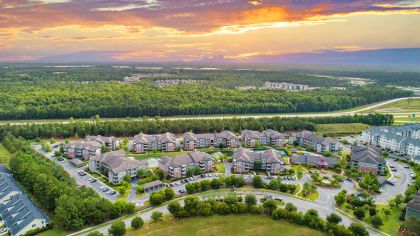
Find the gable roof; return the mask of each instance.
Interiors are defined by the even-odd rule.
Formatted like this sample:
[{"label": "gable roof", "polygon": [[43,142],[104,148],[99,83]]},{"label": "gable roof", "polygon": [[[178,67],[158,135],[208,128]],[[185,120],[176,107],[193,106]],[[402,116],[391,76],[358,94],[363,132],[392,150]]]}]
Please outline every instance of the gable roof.
[{"label": "gable roof", "polygon": [[381,164],[385,166],[386,162],[381,156],[381,152],[379,148],[368,146],[356,146],[358,147],[353,147],[351,151],[351,161],[355,161],[360,162],[372,164]]},{"label": "gable roof", "polygon": [[338,163],[338,159],[336,158],[320,156],[310,155],[294,155],[290,157],[290,162],[293,164],[305,164],[303,165],[312,164],[316,164],[320,162],[322,159],[322,162],[332,166]]},{"label": "gable roof", "polygon": [[0,213],[2,218],[5,222],[7,227],[12,235],[16,235],[23,229],[32,223],[35,219],[43,220],[47,223],[49,223],[49,220],[47,216],[41,212],[39,208],[35,206],[35,205],[26,195],[22,194],[11,196],[10,200],[6,201],[0,205]]},{"label": "gable roof", "polygon": [[184,136],[184,140],[193,140],[197,142],[198,140],[202,139],[213,140],[219,138],[228,139],[232,139],[236,138],[236,135],[233,133],[229,131],[221,131],[223,132],[215,133],[209,133],[197,134],[190,132],[188,132],[184,133],[183,138]]},{"label": "gable roof", "polygon": [[94,161],[102,163],[109,167],[110,171],[114,172],[112,173],[117,173],[125,171],[130,169],[134,169],[139,168],[143,166],[148,166],[148,162],[145,160],[140,161],[134,160],[129,159],[125,157],[125,151],[121,150],[117,150],[119,151],[113,151],[102,154],[91,158],[90,161]]},{"label": "gable roof", "polygon": [[96,141],[103,144],[104,143],[113,143],[111,142],[118,140],[113,136],[104,136],[98,135],[96,136],[88,136],[87,135],[86,140],[91,141]]},{"label": "gable roof", "polygon": [[412,200],[407,203],[407,208],[411,209],[415,211],[420,212],[420,191],[418,191]]},{"label": "gable roof", "polygon": [[242,147],[238,147],[235,151],[233,155],[233,160],[236,161],[249,162],[253,162],[257,159],[259,159],[263,160],[267,163],[273,163],[284,164],[280,154],[274,149],[271,148],[266,150],[262,152],[257,152],[251,151]]},{"label": "gable roof", "polygon": [[146,144],[152,142],[160,141],[162,143],[174,143],[176,142],[176,138],[174,134],[170,133],[166,132],[168,133],[160,134],[154,134],[150,135],[148,134],[144,134],[140,133],[140,134],[134,136],[133,142],[136,143]]},{"label": "gable roof", "polygon": [[11,175],[5,174],[0,174],[0,199],[2,199],[6,196],[13,192],[23,193],[21,192],[23,192],[15,181]]},{"label": "gable roof", "polygon": [[199,151],[194,151],[189,153],[172,157],[164,156],[159,160],[159,163],[164,166],[169,167],[177,167],[183,165],[188,165],[192,163],[197,163],[210,160],[214,160],[213,159],[210,154]]},{"label": "gable roof", "polygon": [[99,142],[95,141],[81,141],[77,142],[74,142],[68,143],[63,146],[66,148],[81,148],[93,150],[96,150],[101,148],[101,144]]}]

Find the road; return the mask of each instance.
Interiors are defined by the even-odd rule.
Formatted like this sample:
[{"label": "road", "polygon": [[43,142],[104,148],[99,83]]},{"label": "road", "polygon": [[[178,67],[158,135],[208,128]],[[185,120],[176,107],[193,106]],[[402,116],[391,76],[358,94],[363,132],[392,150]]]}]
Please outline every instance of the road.
[{"label": "road", "polygon": [[[221,119],[244,118],[270,118],[275,117],[286,118],[301,117],[299,118],[320,117],[334,117],[338,116],[360,114],[364,112],[384,105],[403,100],[410,99],[420,99],[420,97],[407,97],[401,98],[393,99],[381,102],[366,106],[362,108],[355,108],[350,110],[344,111],[329,112],[311,113],[296,113],[264,114],[242,115],[239,114],[235,115],[208,115],[202,116],[168,117],[161,117],[160,120],[184,120],[207,119]],[[15,121],[4,121],[0,124],[20,125],[29,124],[40,124],[57,123],[66,124],[71,122],[68,120],[31,120],[29,121],[23,121],[19,122]],[[77,122],[96,122],[96,120],[81,119]],[[102,121],[113,120],[117,120],[121,118],[103,118]],[[151,119],[156,119],[154,118],[148,118]]]}]

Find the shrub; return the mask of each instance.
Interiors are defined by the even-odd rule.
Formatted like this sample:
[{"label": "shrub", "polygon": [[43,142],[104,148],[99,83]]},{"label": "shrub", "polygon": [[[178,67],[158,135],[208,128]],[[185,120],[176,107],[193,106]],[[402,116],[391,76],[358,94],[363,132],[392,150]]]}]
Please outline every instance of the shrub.
[{"label": "shrub", "polygon": [[126,227],[124,222],[122,221],[117,221],[113,223],[112,223],[111,227],[108,229],[108,233],[114,236],[123,236],[126,232]]},{"label": "shrub", "polygon": [[142,227],[143,227],[144,223],[143,219],[140,217],[136,217],[132,219],[131,223],[131,227],[134,229],[138,229]]},{"label": "shrub", "polygon": [[328,215],[326,219],[329,222],[333,224],[337,224],[341,222],[342,220],[342,218],[338,215],[334,213],[333,213],[329,215]]},{"label": "shrub", "polygon": [[155,222],[159,221],[163,215],[163,213],[159,211],[154,211],[151,216],[152,220]]},{"label": "shrub", "polygon": [[382,224],[383,226],[383,221],[381,217],[377,215],[376,215],[371,218],[371,222],[374,227],[379,228]]},{"label": "shrub", "polygon": [[257,196],[249,194],[245,196],[245,203],[249,206],[251,206],[256,205],[257,202],[256,197]]},{"label": "shrub", "polygon": [[150,194],[149,201],[152,205],[159,205],[163,203],[164,198],[163,194],[159,191],[160,192],[152,192],[154,193]]}]

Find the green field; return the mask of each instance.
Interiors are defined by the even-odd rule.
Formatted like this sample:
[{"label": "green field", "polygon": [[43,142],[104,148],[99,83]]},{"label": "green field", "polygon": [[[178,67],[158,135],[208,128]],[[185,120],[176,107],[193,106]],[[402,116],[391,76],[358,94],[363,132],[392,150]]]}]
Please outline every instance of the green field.
[{"label": "green field", "polygon": [[[377,208],[378,215],[383,219],[384,225],[380,227],[381,230],[393,236],[396,236],[397,234],[398,229],[401,223],[399,219],[400,213],[402,211],[395,207],[391,208],[391,214],[389,215],[385,215],[383,210],[387,208],[388,208],[388,206],[382,205],[378,205]],[[369,224],[370,222],[370,218],[368,215],[366,220]]]},{"label": "green field", "polygon": [[184,235],[188,236],[193,235],[200,235],[204,236],[217,235],[242,236],[267,235],[312,236],[325,235],[324,233],[302,226],[300,226],[283,221],[275,221],[269,217],[264,216],[242,215],[232,215],[228,216],[220,216],[202,217],[174,220],[169,220],[157,223],[148,224],[141,230],[129,232],[127,235],[131,236],[140,235],[175,235],[180,236]]},{"label": "green field", "polygon": [[4,164],[4,165],[8,166],[10,157],[11,155],[7,149],[6,150],[2,144],[0,144],[0,163]]},{"label": "green field", "polygon": [[224,165],[224,163],[220,162],[219,162],[215,164],[216,170],[218,173],[225,173],[226,169]]},{"label": "green field", "polygon": [[49,230],[38,234],[38,236],[64,236],[68,234],[68,232],[60,230],[61,229],[59,229],[54,228]]},{"label": "green field", "polygon": [[406,99],[408,100],[404,100],[398,101],[381,106],[375,108],[370,110],[365,111],[366,113],[370,112],[387,113],[401,113],[416,112],[420,112],[420,99]]},{"label": "green field", "polygon": [[317,124],[316,126],[318,135],[322,136],[325,135],[335,137],[343,136],[347,136],[361,133],[361,131],[369,129],[371,126],[365,124],[359,123],[344,123],[342,124]]}]

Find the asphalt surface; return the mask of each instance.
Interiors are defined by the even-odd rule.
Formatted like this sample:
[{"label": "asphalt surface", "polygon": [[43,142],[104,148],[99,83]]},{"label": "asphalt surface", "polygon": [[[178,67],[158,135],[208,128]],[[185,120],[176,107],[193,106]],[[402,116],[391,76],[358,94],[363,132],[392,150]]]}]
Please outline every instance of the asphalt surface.
[{"label": "asphalt surface", "polygon": [[[96,178],[85,172],[83,172],[87,175],[82,176],[77,172],[83,171],[84,167],[78,168],[74,166],[66,159],[60,161],[56,158],[53,157],[54,150],[51,152],[47,153],[42,150],[40,145],[33,145],[32,148],[54,162],[63,167],[66,172],[73,178],[76,180],[77,185],[82,186],[86,186],[90,187],[96,191],[100,196],[113,202],[115,202],[118,198],[118,192],[113,195],[108,194],[110,193],[105,192],[100,189],[101,187],[105,186],[109,189],[107,191],[113,190],[113,189],[100,181]],[[88,181],[90,179],[97,179],[93,182]]]}]

